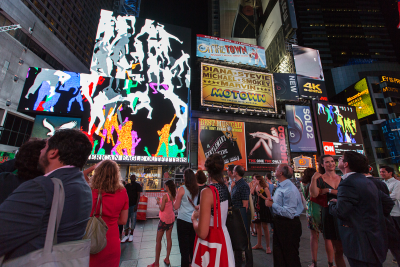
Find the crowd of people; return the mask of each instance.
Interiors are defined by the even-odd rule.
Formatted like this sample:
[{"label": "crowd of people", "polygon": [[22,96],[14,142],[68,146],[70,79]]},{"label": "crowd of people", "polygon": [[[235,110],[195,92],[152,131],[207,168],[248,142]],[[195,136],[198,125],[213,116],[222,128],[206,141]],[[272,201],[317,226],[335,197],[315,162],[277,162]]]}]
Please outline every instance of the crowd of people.
[{"label": "crowd of people", "polygon": [[[250,183],[244,179],[245,169],[239,165],[225,165],[222,156],[218,154],[209,155],[205,163],[205,172],[185,169],[183,185],[177,188],[173,180],[166,174],[164,180],[165,194],[157,200],[160,220],[157,229],[154,263],[148,266],[159,266],[162,241],[165,232],[167,243],[164,264],[170,266],[170,256],[172,245],[172,228],[176,225],[182,266],[228,266],[253,266],[253,250],[261,250],[273,255],[274,266],[301,266],[299,252],[302,229],[300,216],[305,210],[310,231],[310,243],[312,262],[311,267],[317,267],[318,244],[319,234],[323,236],[329,266],[346,266],[345,255],[350,266],[382,266],[389,249],[398,263],[400,259],[400,181],[394,178],[394,169],[388,166],[381,166],[380,175],[383,181],[370,175],[368,161],[364,155],[347,150],[338,160],[338,166],[344,175],[337,175],[335,159],[330,155],[321,156],[317,169],[307,168],[304,172],[299,189],[293,181],[293,169],[287,164],[280,164],[275,170],[276,186],[269,173],[264,177],[256,173],[252,175]],[[135,174],[123,183],[118,164],[111,160],[104,160],[81,172],[92,150],[92,146],[86,135],[77,130],[65,129],[57,131],[49,140],[32,140],[22,145],[15,158],[0,165],[0,257],[4,256],[5,261],[22,256],[39,249],[43,248],[52,205],[54,188],[51,178],[59,178],[62,182],[65,194],[64,207],[57,234],[57,243],[79,240],[84,237],[86,227],[91,216],[101,216],[108,228],[106,236],[107,244],[100,252],[90,255],[90,266],[119,266],[121,251],[120,243],[132,242],[136,223],[136,214],[142,187],[136,181]],[[244,228],[242,237],[248,244],[244,250],[235,250],[231,240],[238,238],[227,228],[228,212],[231,208],[237,210]],[[250,235],[257,236],[257,243],[251,247]],[[261,244],[264,234],[266,247]],[[215,248],[219,252],[213,255]],[[270,232],[273,236],[271,245]]]}]

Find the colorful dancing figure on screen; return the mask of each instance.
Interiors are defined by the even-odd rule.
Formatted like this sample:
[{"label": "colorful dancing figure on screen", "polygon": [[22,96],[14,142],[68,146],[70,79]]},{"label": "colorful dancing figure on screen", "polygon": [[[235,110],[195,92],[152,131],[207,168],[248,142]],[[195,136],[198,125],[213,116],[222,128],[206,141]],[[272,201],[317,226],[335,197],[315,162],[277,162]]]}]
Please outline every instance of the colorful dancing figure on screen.
[{"label": "colorful dancing figure on screen", "polygon": [[158,135],[160,136],[159,145],[157,149],[157,151],[155,155],[157,157],[164,156],[161,152],[162,147],[164,144],[165,152],[166,150],[165,157],[168,157],[169,155],[169,143],[170,133],[170,129],[176,117],[176,113],[170,123],[171,124],[165,124],[161,131],[157,131]]}]

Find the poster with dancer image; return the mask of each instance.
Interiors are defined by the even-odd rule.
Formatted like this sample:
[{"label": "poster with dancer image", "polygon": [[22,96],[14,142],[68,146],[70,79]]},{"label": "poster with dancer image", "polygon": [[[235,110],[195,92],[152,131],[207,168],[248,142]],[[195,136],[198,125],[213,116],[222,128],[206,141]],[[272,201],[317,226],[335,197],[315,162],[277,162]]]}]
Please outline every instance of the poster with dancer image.
[{"label": "poster with dancer image", "polygon": [[245,122],[225,121],[199,118],[199,134],[198,138],[199,143],[198,154],[198,165],[199,169],[205,169],[204,166],[207,157],[215,153],[219,153],[223,157],[226,167],[231,164],[240,165],[247,169],[246,164],[246,155],[245,132]]},{"label": "poster with dancer image", "polygon": [[252,123],[246,123],[246,139],[247,161],[248,171],[274,171],[277,166],[282,163],[288,163],[287,146],[286,140],[285,127],[280,125],[272,125]]}]

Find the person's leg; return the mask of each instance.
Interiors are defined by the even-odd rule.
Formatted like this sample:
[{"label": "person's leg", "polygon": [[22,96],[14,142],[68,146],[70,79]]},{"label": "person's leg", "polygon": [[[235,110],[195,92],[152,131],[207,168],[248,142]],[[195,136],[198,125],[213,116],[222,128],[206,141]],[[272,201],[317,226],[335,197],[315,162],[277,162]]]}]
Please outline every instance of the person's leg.
[{"label": "person's leg", "polygon": [[136,225],[136,221],[137,211],[135,211],[135,207],[136,208],[138,204],[135,205],[131,208],[133,209],[131,221],[131,233],[133,236],[133,232],[135,229]]},{"label": "person's leg", "polygon": [[269,254],[271,253],[270,244],[270,236],[268,227],[268,223],[266,223],[262,222],[262,229],[263,227],[266,243],[266,253]]},{"label": "person's leg", "polygon": [[340,240],[332,240],[332,242],[334,250],[334,254],[335,262],[337,267],[346,267],[346,266],[343,254],[343,249],[342,244]]},{"label": "person's leg", "polygon": [[128,235],[129,234],[130,224],[131,219],[132,215],[133,207],[129,207],[128,212],[128,217],[127,222],[125,226],[125,235]]},{"label": "person's leg", "polygon": [[118,225],[119,229],[120,241],[122,238],[122,234],[124,226],[125,225]]},{"label": "person's leg", "polygon": [[191,264],[193,259],[194,243],[195,243],[196,233],[193,227],[193,225],[192,223],[188,223],[189,231],[188,229],[189,237],[188,239],[189,241],[188,247],[189,251],[189,263]]},{"label": "person's leg", "polygon": [[327,255],[329,265],[331,262],[333,265],[334,256],[334,252],[335,254],[334,250],[333,245],[331,240],[327,239],[325,239],[325,248]]},{"label": "person's leg", "polygon": [[164,261],[168,263],[170,263],[170,262],[169,258],[172,246],[172,237],[171,239],[172,227],[171,229],[166,231],[167,245],[167,252],[166,257]]},{"label": "person's leg", "polygon": [[262,244],[262,237],[261,222],[257,223],[253,223],[255,224],[255,226],[257,233],[257,244],[253,247],[251,248],[254,249],[263,249]]},{"label": "person's leg", "polygon": [[156,250],[154,266],[159,266],[160,252],[161,252],[162,244],[162,239],[164,232],[164,230],[159,230],[157,231],[156,242]]},{"label": "person's leg", "polygon": [[277,267],[286,266],[284,259],[285,257],[285,248],[283,247],[283,243],[280,241],[286,238],[285,228],[286,228],[284,223],[280,220],[274,219],[274,224],[273,245],[273,255],[274,267]]},{"label": "person's leg", "polygon": [[318,246],[319,232],[318,232],[314,230],[310,230],[311,235],[310,236],[310,244],[312,259],[313,264],[309,266],[316,266],[318,250]]},{"label": "person's leg", "polygon": [[[252,248],[250,238],[250,231],[251,217],[251,213],[250,209],[247,209],[246,215],[247,219],[247,236],[249,244],[248,248],[246,251],[245,249],[246,265],[244,266],[249,267],[253,267],[253,261]],[[262,235],[262,231],[260,230],[261,235]]]},{"label": "person's leg", "polygon": [[189,238],[188,234],[188,230],[185,224],[185,221],[181,220],[182,219],[177,219],[177,230],[179,246],[181,257],[181,266],[184,267],[189,266],[189,262],[188,239]]}]

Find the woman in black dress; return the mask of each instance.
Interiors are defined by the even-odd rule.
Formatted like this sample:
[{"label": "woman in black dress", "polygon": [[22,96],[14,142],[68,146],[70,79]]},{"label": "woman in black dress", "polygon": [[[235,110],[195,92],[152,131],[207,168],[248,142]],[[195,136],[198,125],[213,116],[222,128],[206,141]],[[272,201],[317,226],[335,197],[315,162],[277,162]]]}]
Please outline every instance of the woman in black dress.
[{"label": "woman in black dress", "polygon": [[262,232],[261,228],[263,228],[267,246],[266,251],[267,254],[271,254],[270,243],[270,237],[269,233],[268,224],[272,222],[272,215],[270,210],[265,204],[265,200],[270,199],[271,195],[269,191],[269,188],[263,177],[259,175],[256,175],[256,186],[254,191],[255,199],[254,203],[255,209],[255,218],[252,222],[256,225],[257,233],[257,244],[252,249],[263,249],[261,241],[262,239]]}]

